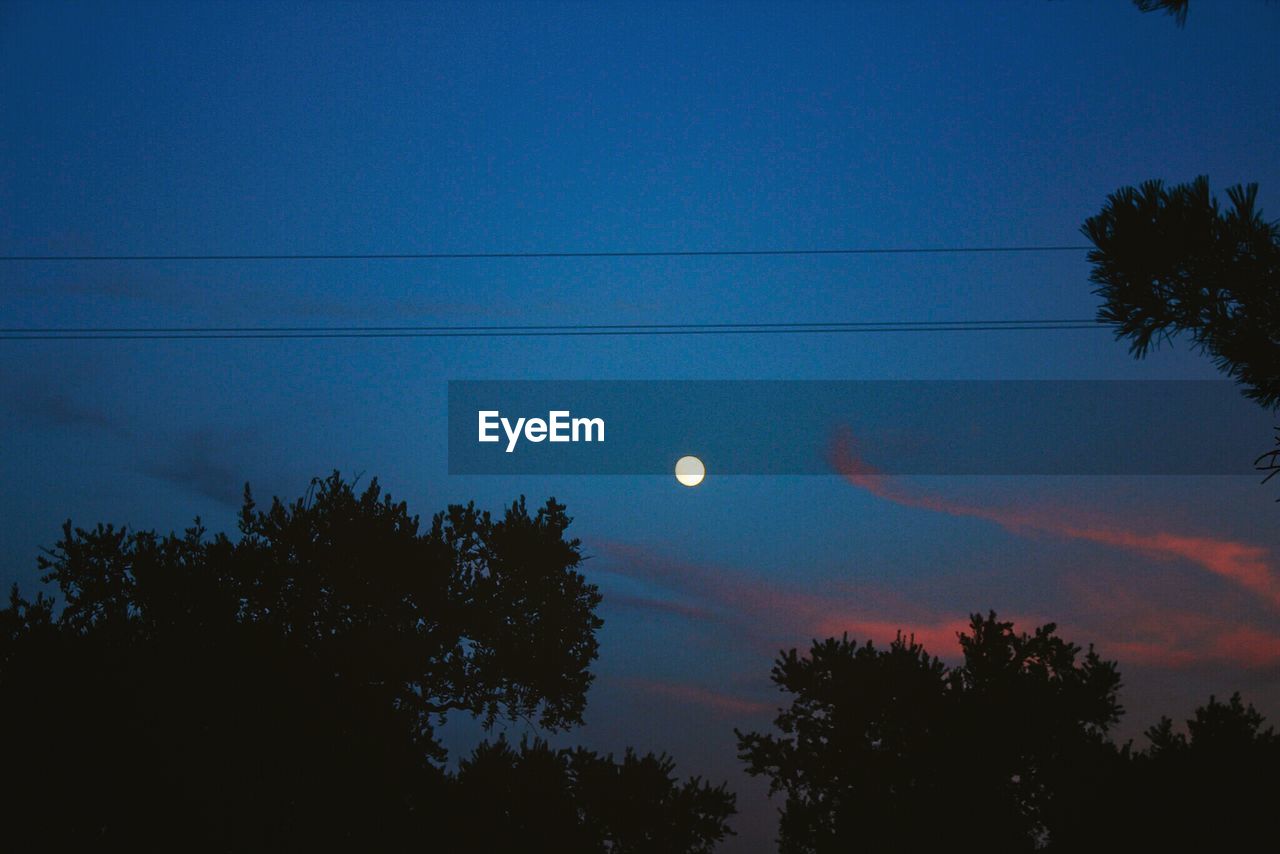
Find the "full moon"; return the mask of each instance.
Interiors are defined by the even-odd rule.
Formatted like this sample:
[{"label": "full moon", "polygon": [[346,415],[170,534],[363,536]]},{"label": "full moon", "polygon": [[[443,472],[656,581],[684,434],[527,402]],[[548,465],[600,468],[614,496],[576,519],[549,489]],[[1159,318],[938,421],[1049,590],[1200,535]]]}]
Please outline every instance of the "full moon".
[{"label": "full moon", "polygon": [[678,482],[687,487],[693,487],[699,485],[705,477],[705,466],[699,458],[686,455],[677,461],[675,467],[675,475]]}]

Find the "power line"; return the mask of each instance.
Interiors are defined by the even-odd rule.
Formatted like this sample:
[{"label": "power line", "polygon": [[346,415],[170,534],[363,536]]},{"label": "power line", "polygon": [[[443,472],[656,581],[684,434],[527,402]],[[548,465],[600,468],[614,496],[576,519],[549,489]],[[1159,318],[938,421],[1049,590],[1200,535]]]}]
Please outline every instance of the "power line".
[{"label": "power line", "polygon": [[223,340],[242,339],[423,338],[478,338],[691,335],[760,334],[984,332],[1102,329],[1109,326],[1093,319],[1052,320],[909,321],[804,323],[792,322],[724,324],[582,324],[529,326],[260,327],[65,327],[0,329],[0,340],[167,340],[190,339]]},{"label": "power line", "polygon": [[1075,318],[1071,319],[1021,319],[925,321],[796,322],[648,324],[546,324],[524,325],[438,326],[411,325],[405,326],[328,326],[324,327],[250,326],[188,327],[26,327],[0,328],[0,333],[81,333],[254,332],[262,333],[373,331],[387,332],[476,331],[615,329],[717,329],[783,327],[793,328],[818,327],[893,327],[906,326],[939,327],[1023,324],[1063,324],[1096,325],[1098,320]]},{"label": "power line", "polygon": [[660,250],[621,251],[455,252],[381,253],[160,254],[114,255],[0,255],[0,262],[158,262],[167,261],[190,262],[255,261],[380,261],[556,259],[690,257],[751,257],[927,254],[1077,252],[1092,249],[1087,245],[1025,245],[1018,246],[874,247],[795,249]]}]

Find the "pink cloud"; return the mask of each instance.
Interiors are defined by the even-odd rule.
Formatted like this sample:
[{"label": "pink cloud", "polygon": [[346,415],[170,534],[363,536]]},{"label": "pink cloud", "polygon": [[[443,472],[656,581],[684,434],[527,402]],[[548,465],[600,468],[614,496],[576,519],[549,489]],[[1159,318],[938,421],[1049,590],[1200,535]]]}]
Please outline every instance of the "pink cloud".
[{"label": "pink cloud", "polygon": [[884,620],[872,620],[854,616],[830,616],[817,625],[816,635],[820,637],[832,637],[847,634],[852,640],[863,641],[870,640],[881,646],[887,645],[900,633],[906,638],[913,639],[931,654],[943,658],[955,657],[959,652],[958,636],[962,632],[968,632],[970,627],[967,619],[903,623]]},{"label": "pink cloud", "polygon": [[[789,633],[817,623],[819,617],[831,609],[831,601],[824,597],[790,590],[735,569],[698,564],[671,559],[635,545],[611,541],[600,541],[595,544],[609,560],[608,569],[619,574],[665,588],[701,602],[691,606],[702,613],[698,616],[732,620],[748,617],[759,628],[783,628]],[[668,600],[655,600],[661,609],[669,609]],[[630,597],[630,604],[639,604],[640,597]],[[606,603],[616,596],[606,596]]]},{"label": "pink cloud", "polygon": [[720,716],[752,716],[777,712],[777,706],[766,703],[754,701],[722,693],[703,687],[687,683],[677,683],[631,677],[624,680],[628,685],[646,692],[684,703],[690,703],[706,707]]},{"label": "pink cloud", "polygon": [[[968,630],[967,613],[962,609],[938,613],[899,591],[868,585],[853,587],[834,585],[818,590],[794,590],[737,568],[681,561],[632,544],[608,541],[596,543],[610,571],[672,591],[680,603],[654,597],[625,597],[628,605],[679,614],[700,625],[712,620],[731,628],[728,632],[717,631],[714,636],[753,646],[761,654],[774,655],[779,647],[806,646],[809,639],[848,635],[851,639],[886,646],[900,633],[913,637],[931,654],[953,661],[959,658],[958,634]],[[1096,583],[1087,584],[1079,577],[1067,576],[1068,597],[1053,610],[1071,624],[1065,636],[1080,643],[1094,642],[1102,656],[1127,664],[1177,670],[1206,665],[1252,669],[1280,666],[1280,635],[1226,616],[1168,607],[1114,568]],[[1028,631],[1048,620],[1002,612],[1020,630]]]},{"label": "pink cloud", "polygon": [[1280,664],[1280,637],[1252,627],[1242,625],[1222,633],[1217,637],[1211,649],[1219,660],[1234,662],[1249,667],[1273,667]]},{"label": "pink cloud", "polygon": [[[914,636],[931,654],[954,658],[959,652],[957,633],[968,628],[968,619],[947,619],[914,606],[900,596],[872,587],[826,589],[812,592],[789,589],[737,569],[674,560],[630,544],[606,541],[597,543],[612,572],[670,589],[684,597],[701,601],[700,605],[675,604],[663,599],[621,595],[626,604],[672,612],[682,611],[693,620],[715,619],[731,623],[743,635],[754,639],[771,654],[777,651],[777,640],[784,637],[787,646],[807,643],[810,639],[847,635],[852,639],[886,645],[900,633]],[[606,603],[620,597],[606,594]],[[886,612],[896,612],[897,617],[886,617]]]},{"label": "pink cloud", "polygon": [[1098,652],[1119,662],[1175,669],[1204,665],[1263,668],[1280,666],[1280,636],[1273,631],[1249,625],[1240,619],[1223,615],[1220,609],[1197,611],[1166,607],[1148,595],[1116,580],[1103,591],[1087,587],[1078,581],[1070,582],[1074,595],[1098,624]]},{"label": "pink cloud", "polygon": [[[1262,669],[1280,666],[1280,636],[1252,626],[1230,624],[1220,621],[1207,621],[1202,624],[1183,624],[1172,639],[1102,639],[1097,646],[1103,657],[1117,659],[1122,665],[1131,664],[1176,669],[1205,665],[1238,667],[1248,669]],[[1175,614],[1164,613],[1162,618],[1172,625],[1180,622]],[[1166,634],[1169,625],[1155,635]],[[1144,637],[1149,638],[1150,634],[1143,632]]]},{"label": "pink cloud", "polygon": [[876,496],[900,505],[956,516],[983,519],[1015,533],[1036,532],[1069,539],[1091,542],[1139,552],[1156,558],[1188,561],[1259,596],[1272,607],[1280,608],[1280,583],[1269,560],[1269,552],[1260,546],[1233,540],[1173,533],[1165,531],[1145,532],[1128,527],[1106,526],[1066,518],[1061,510],[988,507],[960,502],[909,489],[866,464],[857,454],[855,440],[846,430],[835,435],[831,447],[830,458],[833,466],[848,482]]}]

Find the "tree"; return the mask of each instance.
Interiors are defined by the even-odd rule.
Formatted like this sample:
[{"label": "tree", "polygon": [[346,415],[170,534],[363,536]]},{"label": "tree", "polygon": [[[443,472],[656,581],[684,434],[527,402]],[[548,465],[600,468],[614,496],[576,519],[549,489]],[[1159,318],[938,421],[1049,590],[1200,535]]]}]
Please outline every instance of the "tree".
[{"label": "tree", "polygon": [[601,621],[593,612],[601,596],[576,570],[581,560],[578,541],[563,538],[571,519],[553,499],[531,516],[522,498],[507,509],[501,522],[467,504],[436,515],[425,533],[403,503],[383,495],[375,479],[359,496],[337,473],[314,483],[312,494],[287,506],[276,498],[268,510],[259,512],[247,488],[235,543],[222,534],[208,539],[199,523],[180,537],[101,526],[87,531],[64,524],[62,540],[40,561],[47,582],[57,583],[66,601],[58,623],[73,634],[102,634],[144,641],[191,642],[212,631],[242,630],[286,644],[298,655],[333,668],[336,679],[385,695],[388,704],[403,710],[430,753],[432,725],[451,710],[481,715],[488,721],[538,714],[540,725],[552,729],[580,723]]},{"label": "tree", "polygon": [[[1115,326],[1117,338],[1129,338],[1131,352],[1140,359],[1154,346],[1180,332],[1189,334],[1196,348],[1212,357],[1219,368],[1245,386],[1245,394],[1269,409],[1280,405],[1280,225],[1266,222],[1256,204],[1257,184],[1228,188],[1231,209],[1223,213],[1210,193],[1207,177],[1201,176],[1191,183],[1167,188],[1158,180],[1112,193],[1100,213],[1087,219],[1082,229],[1096,247],[1087,256],[1094,267],[1090,276],[1104,302],[1098,318]],[[1266,452],[1253,461],[1258,470],[1275,472],[1277,452]]]},{"label": "tree", "polygon": [[1272,815],[1277,789],[1275,781],[1280,767],[1280,739],[1271,727],[1263,728],[1264,719],[1253,706],[1244,704],[1237,692],[1225,704],[1212,697],[1186,722],[1187,734],[1175,731],[1168,717],[1146,731],[1149,748],[1134,758],[1131,786],[1134,823],[1128,837],[1152,850],[1251,848],[1272,832]]},{"label": "tree", "polygon": [[1179,27],[1185,26],[1189,4],[1188,0],[1133,0],[1133,4],[1143,13],[1161,11],[1174,17]]},{"label": "tree", "polygon": [[[436,515],[427,529],[373,482],[360,493],[335,473],[295,502],[257,509],[247,489],[237,539],[207,533],[199,523],[182,534],[165,536],[102,525],[86,530],[68,524],[39,564],[63,597],[58,606],[41,593],[28,602],[15,589],[0,616],[0,721],[10,793],[8,841],[23,847],[276,851],[328,849],[383,850],[408,841],[445,851],[475,850],[453,820],[471,809],[462,797],[470,788],[443,769],[446,753],[435,731],[448,714],[471,714],[490,726],[499,719],[521,719],[552,731],[580,723],[597,647],[599,592],[581,576],[579,541],[564,536],[571,519],[554,499],[534,513],[519,499],[498,520],[466,504]],[[674,826],[732,813],[732,802],[672,785],[672,802],[660,818]],[[716,839],[703,822],[701,840]]]},{"label": "tree", "polygon": [[1280,428],[1277,427],[1276,448],[1270,451],[1264,452],[1255,459],[1254,463],[1256,470],[1267,473],[1262,480],[1264,484],[1280,473]]},{"label": "tree", "polygon": [[814,642],[806,656],[794,650],[779,655],[772,680],[793,699],[774,721],[780,734],[737,733],[741,756],[751,774],[768,776],[771,793],[786,794],[778,831],[781,852],[907,851],[924,852],[969,847],[1002,852],[1044,850],[1053,854],[1254,848],[1258,839],[1269,838],[1280,767],[1280,738],[1238,694],[1225,703],[1211,697],[1179,733],[1168,718],[1147,730],[1147,749],[1112,743],[1108,734],[1123,712],[1116,698],[1121,679],[1115,664],[1058,637],[1052,624],[1021,635],[994,615],[972,615],[969,633],[958,633],[963,662],[949,668],[902,634],[886,650],[840,638]]},{"label": "tree", "polygon": [[620,763],[582,748],[553,750],[544,740],[522,741],[518,750],[503,739],[481,745],[460,764],[457,779],[462,807],[458,819],[474,851],[506,851],[611,852],[615,854],[665,854],[672,851],[705,854],[731,832],[725,820],[734,812],[735,797],[722,784],[716,788],[696,778],[680,783],[672,774],[675,763],[666,755],[638,755],[629,749]]},{"label": "tree", "polygon": [[770,777],[772,793],[785,792],[779,839],[781,852],[933,850],[954,846],[962,829],[979,828],[986,847],[1002,851],[1033,850],[1051,833],[1051,822],[1071,808],[1060,794],[1116,756],[1104,736],[1122,712],[1115,698],[1120,680],[1114,664],[1057,637],[1053,624],[1020,635],[993,614],[972,616],[970,634],[959,635],[965,662],[949,669],[910,638],[899,637],[885,650],[847,638],[815,641],[806,657],[793,650],[779,657],[771,675],[778,687],[794,697],[774,722],[781,735],[738,732],[740,754],[750,774]]},{"label": "tree", "polygon": [[1256,204],[1257,184],[1228,188],[1231,209],[1221,212],[1204,175],[1190,183],[1167,188],[1159,181],[1148,181],[1137,187],[1125,187],[1110,195],[1100,213],[1087,219],[1082,229],[1096,247],[1087,256],[1094,267],[1090,277],[1104,302],[1098,318],[1115,325],[1117,337],[1129,339],[1131,352],[1138,357],[1178,332],[1188,333],[1197,348],[1211,356],[1222,370],[1245,386],[1245,393],[1267,408],[1280,404],[1280,226],[1266,222]]}]

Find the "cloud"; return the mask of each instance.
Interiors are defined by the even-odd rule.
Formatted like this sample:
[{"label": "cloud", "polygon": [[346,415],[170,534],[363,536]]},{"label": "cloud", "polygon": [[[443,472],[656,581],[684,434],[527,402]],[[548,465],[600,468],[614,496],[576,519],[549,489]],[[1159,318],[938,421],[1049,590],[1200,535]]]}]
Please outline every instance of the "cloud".
[{"label": "cloud", "polygon": [[1123,577],[1111,577],[1104,588],[1075,578],[1067,582],[1071,597],[1088,616],[1100,638],[1097,645],[1100,653],[1121,663],[1176,669],[1204,666],[1261,669],[1280,667],[1280,635],[1275,630],[1251,625],[1243,618],[1229,614],[1219,601],[1212,609],[1196,610],[1169,606]]},{"label": "cloud", "polygon": [[127,431],[103,410],[88,403],[79,395],[71,393],[69,383],[50,377],[45,378],[8,376],[0,378],[7,409],[23,422],[34,426],[105,431],[123,436]]},{"label": "cloud", "polygon": [[52,389],[40,389],[26,396],[19,403],[23,411],[28,417],[46,424],[62,427],[97,429],[120,433],[124,431],[105,412]]},{"label": "cloud", "polygon": [[[931,653],[952,661],[959,657],[958,634],[968,630],[967,611],[994,605],[1022,631],[1049,621],[1035,617],[1042,610],[1072,625],[1067,636],[1079,642],[1094,642],[1102,655],[1126,664],[1175,670],[1198,667],[1261,669],[1280,667],[1280,633],[1264,623],[1280,602],[1271,555],[1260,546],[1224,538],[1157,530],[1086,517],[1086,509],[1020,505],[1010,508],[960,501],[910,488],[866,466],[853,451],[852,439],[844,434],[833,446],[832,459],[838,471],[851,483],[893,503],[961,517],[981,519],[1018,534],[1091,542],[1161,561],[1176,560],[1203,571],[1204,595],[1212,597],[1214,612],[1199,612],[1194,586],[1143,585],[1135,567],[1092,565],[1060,574],[1067,588],[1050,600],[1023,603],[1032,613],[1012,614],[997,603],[980,601],[952,609],[934,595],[871,584],[830,584],[797,588],[739,568],[677,560],[635,545],[609,541],[595,543],[604,568],[650,587],[649,593],[624,597],[623,605],[681,615],[698,625],[714,624],[727,629],[713,635],[771,653],[817,637],[841,636],[887,644],[900,632],[911,635]],[[965,599],[988,588],[956,590],[948,599]],[[1024,574],[1012,565],[1001,571],[1013,578]],[[1232,588],[1216,586],[1215,578],[1230,581]],[[1087,572],[1099,576],[1085,583]],[[1171,595],[1182,604],[1169,605]]]},{"label": "cloud", "polygon": [[1216,668],[1224,666],[1248,669],[1272,669],[1280,666],[1280,635],[1260,628],[1226,620],[1215,619],[1192,613],[1152,609],[1147,616],[1157,621],[1157,625],[1139,623],[1122,630],[1119,637],[1101,640],[1097,645],[1100,653],[1121,663],[1151,666],[1168,669],[1179,669],[1209,665]]},{"label": "cloud", "polygon": [[679,683],[633,677],[626,677],[619,681],[639,690],[683,703],[689,703],[702,706],[722,717],[754,716],[774,713],[778,710],[775,705],[751,700],[726,694],[703,687],[687,683]]},{"label": "cloud", "polygon": [[1280,666],[1280,637],[1252,627],[1238,626],[1217,632],[1206,637],[1182,637],[1175,646],[1157,642],[1137,640],[1105,642],[1099,645],[1099,653],[1120,662],[1169,669],[1182,669],[1206,665],[1239,667],[1246,669],[1270,669]]},{"label": "cloud", "polygon": [[164,458],[146,460],[139,465],[139,471],[232,507],[240,507],[245,481],[245,472],[229,463],[228,445],[243,445],[248,437],[244,433],[222,434],[207,429],[188,432]]},{"label": "cloud", "polygon": [[604,606],[620,606],[645,611],[657,611],[695,620],[707,620],[712,619],[716,616],[709,609],[697,606],[655,597],[646,597],[620,593],[610,593],[604,600]]},{"label": "cloud", "polygon": [[[754,647],[758,653],[771,655],[814,638],[848,635],[852,639],[886,645],[901,632],[944,660],[955,661],[960,657],[958,635],[969,630],[966,608],[937,610],[921,606],[919,598],[874,585],[830,585],[817,590],[794,590],[735,568],[675,560],[635,545],[606,541],[597,543],[600,560],[613,572],[658,588],[652,596],[625,596],[627,606],[683,615],[695,626],[715,625],[728,630],[711,634],[716,643],[728,637],[734,645]],[[1094,643],[1102,656],[1130,665],[1176,670],[1199,667],[1262,669],[1280,667],[1280,633],[1223,613],[1223,601],[1216,601],[1214,614],[1167,606],[1118,569],[1106,569],[1103,578],[1087,583],[1077,574],[1067,575],[1065,597],[1051,606],[1059,624],[1071,624],[1066,637],[1081,643]],[[1002,611],[1000,615],[1025,632],[1050,620]],[[619,597],[606,594],[606,603]]]},{"label": "cloud", "polygon": [[[679,608],[692,608],[694,619],[739,623],[745,621],[753,625],[753,634],[764,633],[771,634],[780,629],[793,631],[804,625],[816,625],[818,616],[824,607],[822,598],[787,590],[737,570],[675,560],[639,546],[613,541],[597,541],[596,546],[609,571],[658,588],[653,597],[631,597],[629,603],[635,607],[645,606],[673,613]],[[679,595],[662,597],[663,591]],[[606,601],[617,597],[611,594]]]},{"label": "cloud", "polygon": [[1275,609],[1280,609],[1280,586],[1267,549],[1240,541],[1159,531],[1150,532],[1114,525],[1108,526],[1066,517],[1062,511],[1022,507],[1014,509],[968,504],[909,489],[867,465],[857,454],[855,440],[848,431],[840,431],[833,439],[830,452],[831,464],[848,482],[881,498],[897,504],[955,516],[982,519],[1015,533],[1039,533],[1069,539],[1096,543],[1137,552],[1160,559],[1174,559],[1189,562],[1254,593]]},{"label": "cloud", "polygon": [[[635,545],[603,540],[596,544],[604,563],[611,572],[660,588],[652,597],[626,596],[627,605],[681,614],[703,625],[710,621],[733,627],[735,643],[747,639],[772,656],[781,645],[787,647],[813,639],[848,634],[852,639],[886,645],[899,634],[913,636],[933,654],[949,659],[959,655],[957,634],[969,626],[964,612],[942,616],[913,604],[895,592],[870,586],[833,585],[812,592],[790,589],[738,569],[674,560]],[[618,594],[606,594],[605,603],[616,600]],[[662,589],[674,595],[663,598]]]},{"label": "cloud", "polygon": [[[248,429],[209,426],[156,433],[163,423],[131,427],[89,402],[83,390],[105,380],[100,374],[92,371],[76,373],[57,367],[54,373],[42,376],[22,374],[0,367],[0,409],[10,412],[19,423],[42,430],[54,429],[104,433],[117,439],[132,452],[122,455],[123,464],[133,471],[149,475],[236,508],[240,507],[246,475],[242,451],[261,439]],[[285,478],[275,477],[274,484]]]},{"label": "cloud", "polygon": [[[899,633],[921,645],[931,654],[945,659],[958,655],[959,649],[958,634],[970,631],[969,619],[963,619],[899,622],[869,619],[856,615],[844,616],[833,616],[818,625],[817,636],[836,636],[848,634],[851,639],[875,641],[882,644],[894,639]],[[1023,620],[1013,620],[1017,624],[1027,627]]]}]

